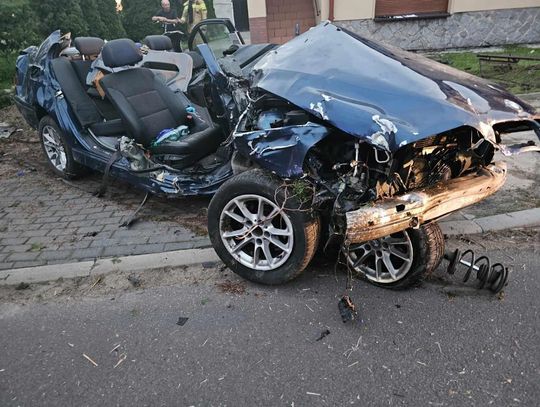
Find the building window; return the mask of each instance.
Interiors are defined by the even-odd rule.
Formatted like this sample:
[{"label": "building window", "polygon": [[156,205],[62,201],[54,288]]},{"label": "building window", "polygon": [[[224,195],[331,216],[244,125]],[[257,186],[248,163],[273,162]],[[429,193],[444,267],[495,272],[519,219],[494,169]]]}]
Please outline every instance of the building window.
[{"label": "building window", "polygon": [[448,8],[448,0],[376,0],[375,17],[402,16],[417,17],[441,14],[447,14]]}]

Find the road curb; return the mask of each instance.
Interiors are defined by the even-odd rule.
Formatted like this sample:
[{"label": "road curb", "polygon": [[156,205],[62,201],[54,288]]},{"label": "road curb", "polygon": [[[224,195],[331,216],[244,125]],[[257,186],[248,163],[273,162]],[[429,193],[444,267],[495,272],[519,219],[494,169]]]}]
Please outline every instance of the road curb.
[{"label": "road curb", "polygon": [[[31,283],[42,283],[64,278],[88,277],[94,275],[102,275],[114,272],[139,272],[156,270],[166,267],[177,267],[219,262],[220,259],[212,248],[207,249],[193,249],[141,255],[137,255],[114,258],[99,259],[95,261],[89,261],[65,264],[41,266],[0,271],[0,285],[15,285],[22,282]],[[540,227],[540,208],[526,210],[490,216],[468,220],[448,221],[443,221],[439,223],[444,234],[450,236],[485,233],[495,231],[533,227]]]},{"label": "road curb", "polygon": [[515,229],[540,226],[540,207],[531,209],[514,212],[495,215],[468,220],[450,221],[443,221],[439,223],[444,234],[449,236],[458,235],[484,233],[511,229]]},{"label": "road curb", "polygon": [[74,263],[24,268],[0,271],[0,285],[14,285],[22,282],[31,283],[40,283],[56,280],[60,278],[72,278],[108,274],[114,272],[137,272],[148,271],[170,267],[177,267],[219,262],[219,258],[214,250],[210,249],[193,249],[151,254],[128,256],[115,258],[99,259],[95,261],[89,261]]}]

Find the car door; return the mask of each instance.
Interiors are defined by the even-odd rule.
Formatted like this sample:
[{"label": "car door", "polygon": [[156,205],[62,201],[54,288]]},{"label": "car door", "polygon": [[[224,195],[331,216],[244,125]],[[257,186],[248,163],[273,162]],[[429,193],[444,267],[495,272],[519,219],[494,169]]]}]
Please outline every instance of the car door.
[{"label": "car door", "polygon": [[189,36],[188,43],[189,50],[193,51],[197,51],[197,45],[203,44],[207,44],[214,54],[216,58],[220,58],[224,56],[226,51],[230,52],[239,47],[244,46],[244,41],[241,35],[236,29],[233,24],[229,19],[207,19],[194,26]]}]

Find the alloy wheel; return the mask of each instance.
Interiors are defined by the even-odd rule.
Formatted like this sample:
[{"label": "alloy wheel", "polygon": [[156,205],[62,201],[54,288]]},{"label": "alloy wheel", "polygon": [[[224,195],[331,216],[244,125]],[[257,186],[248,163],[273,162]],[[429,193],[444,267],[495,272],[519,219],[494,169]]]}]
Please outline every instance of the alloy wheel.
[{"label": "alloy wheel", "polygon": [[351,245],[348,251],[348,260],[350,265],[355,271],[365,275],[368,280],[381,284],[388,284],[396,282],[405,277],[411,268],[413,263],[413,248],[411,240],[407,232],[403,231],[386,237],[359,244]]},{"label": "alloy wheel", "polygon": [[257,195],[241,195],[230,200],[224,208],[220,217],[220,235],[225,247],[234,259],[244,266],[257,271],[268,271],[276,269],[283,265],[292,254],[294,242],[294,236],[292,223],[287,214],[283,210],[270,200]]},{"label": "alloy wheel", "polygon": [[50,125],[47,125],[43,127],[41,134],[45,151],[49,160],[55,168],[64,173],[67,165],[67,160],[65,150],[61,140],[56,130]]}]

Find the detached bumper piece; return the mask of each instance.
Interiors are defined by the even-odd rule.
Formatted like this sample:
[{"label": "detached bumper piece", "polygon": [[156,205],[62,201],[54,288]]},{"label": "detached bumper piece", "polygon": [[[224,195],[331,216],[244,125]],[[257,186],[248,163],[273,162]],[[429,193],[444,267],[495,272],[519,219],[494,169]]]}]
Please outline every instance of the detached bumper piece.
[{"label": "detached bumper piece", "polygon": [[507,172],[506,164],[502,162],[496,162],[469,175],[438,183],[432,187],[388,199],[374,202],[372,206],[366,206],[346,214],[347,226],[347,240],[351,243],[359,243],[383,237],[410,228],[415,228],[428,221],[433,220],[476,203],[493,194],[501,188],[506,180]]}]

